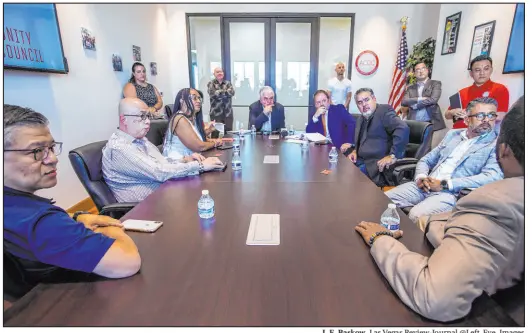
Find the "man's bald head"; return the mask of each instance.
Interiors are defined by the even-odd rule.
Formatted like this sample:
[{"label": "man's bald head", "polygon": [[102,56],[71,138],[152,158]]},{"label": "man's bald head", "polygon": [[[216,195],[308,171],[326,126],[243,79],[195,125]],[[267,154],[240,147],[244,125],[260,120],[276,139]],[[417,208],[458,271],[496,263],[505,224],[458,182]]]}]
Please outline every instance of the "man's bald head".
[{"label": "man's bald head", "polygon": [[338,75],[342,75],[343,76],[345,72],[345,64],[342,62],[338,62],[336,65],[335,70]]},{"label": "man's bald head", "polygon": [[213,72],[214,76],[218,81],[222,81],[224,77],[224,73],[222,68],[218,67],[216,67]]},{"label": "man's bald head", "polygon": [[119,104],[119,129],[138,139],[143,138],[149,130],[150,126],[150,119],[148,118],[143,119],[140,115],[148,113],[149,115],[148,107],[145,102],[137,98],[123,98]]},{"label": "man's bald head", "polygon": [[147,111],[148,107],[146,103],[143,101],[137,98],[132,98],[128,97],[121,100],[119,104],[119,114],[120,116],[126,114],[139,114],[143,112]]}]

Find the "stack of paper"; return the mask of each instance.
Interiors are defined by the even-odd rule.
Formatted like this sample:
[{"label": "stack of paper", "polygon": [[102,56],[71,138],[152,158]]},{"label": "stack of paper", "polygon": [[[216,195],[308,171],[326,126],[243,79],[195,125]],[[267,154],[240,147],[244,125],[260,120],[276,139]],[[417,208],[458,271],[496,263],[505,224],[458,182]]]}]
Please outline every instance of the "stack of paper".
[{"label": "stack of paper", "polygon": [[320,141],[326,141],[327,139],[326,137],[319,133],[305,133],[305,135],[309,141],[315,142]]}]

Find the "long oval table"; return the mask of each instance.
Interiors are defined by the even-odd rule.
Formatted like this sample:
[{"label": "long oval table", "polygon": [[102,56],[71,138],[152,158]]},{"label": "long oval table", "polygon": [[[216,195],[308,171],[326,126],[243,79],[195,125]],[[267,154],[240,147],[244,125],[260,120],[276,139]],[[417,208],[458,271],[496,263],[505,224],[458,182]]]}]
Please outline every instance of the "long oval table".
[{"label": "long oval table", "polygon": [[[8,326],[30,325],[123,326],[421,326],[435,326],[440,324],[424,319],[405,306],[392,290],[374,263],[367,247],[360,236],[353,232],[353,227],[362,220],[377,222],[390,200],[342,154],[337,164],[330,164],[328,158],[329,146],[311,146],[306,152],[297,144],[248,135],[241,145],[242,171],[230,170],[232,150],[206,152],[207,157],[222,154],[220,158],[229,164],[226,172],[211,172],[200,176],[168,181],[122,218],[158,220],[165,222],[163,227],[153,234],[129,233],[138,246],[142,259],[141,273],[127,279],[65,284],[39,285],[5,313],[4,324]],[[281,243],[277,246],[246,246],[246,238],[252,214],[280,214]],[[488,326],[509,325],[510,321],[487,297],[468,318],[454,323],[461,326]],[[401,212],[401,226],[405,235],[400,241],[416,252],[428,255],[431,250],[421,231]],[[198,218],[197,204],[202,189],[208,189],[215,201],[215,221],[204,221]],[[263,164],[264,155],[280,155],[280,164]],[[327,176],[319,172],[330,168],[333,172]]]}]

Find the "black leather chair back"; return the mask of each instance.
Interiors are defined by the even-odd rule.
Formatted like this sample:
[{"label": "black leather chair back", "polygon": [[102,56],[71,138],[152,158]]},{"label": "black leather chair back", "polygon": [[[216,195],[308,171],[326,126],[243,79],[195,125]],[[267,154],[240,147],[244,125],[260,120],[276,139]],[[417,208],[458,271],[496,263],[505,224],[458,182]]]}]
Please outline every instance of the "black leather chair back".
[{"label": "black leather chair back", "polygon": [[73,168],[84,187],[96,205],[99,212],[104,206],[118,202],[103,179],[102,164],[102,150],[108,141],[99,141],[74,149],[69,152],[69,158]]},{"label": "black leather chair back", "polygon": [[174,104],[169,104],[165,106],[165,112],[168,120],[169,119],[170,119],[172,115]]},{"label": "black leather chair back", "polygon": [[158,146],[163,145],[166,132],[168,125],[168,120],[164,119],[153,119],[155,120],[151,120],[151,122],[150,129],[146,135],[146,138],[152,143],[156,146]]},{"label": "black leather chair back", "polygon": [[410,130],[409,138],[409,142],[407,145],[405,153],[405,157],[420,159],[428,153],[431,149],[431,145],[433,134],[433,125],[428,122],[421,122],[410,120],[405,120]]}]

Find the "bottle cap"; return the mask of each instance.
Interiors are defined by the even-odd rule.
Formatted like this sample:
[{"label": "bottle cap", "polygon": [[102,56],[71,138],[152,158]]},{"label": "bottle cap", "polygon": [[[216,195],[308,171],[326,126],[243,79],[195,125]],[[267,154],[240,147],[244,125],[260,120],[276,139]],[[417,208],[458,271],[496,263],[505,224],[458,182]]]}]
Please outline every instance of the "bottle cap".
[{"label": "bottle cap", "polygon": [[388,208],[392,209],[396,209],[396,205],[392,203],[390,203],[389,205],[388,203]]},{"label": "bottle cap", "polygon": [[202,195],[208,195],[209,194],[209,190],[202,190]]}]

